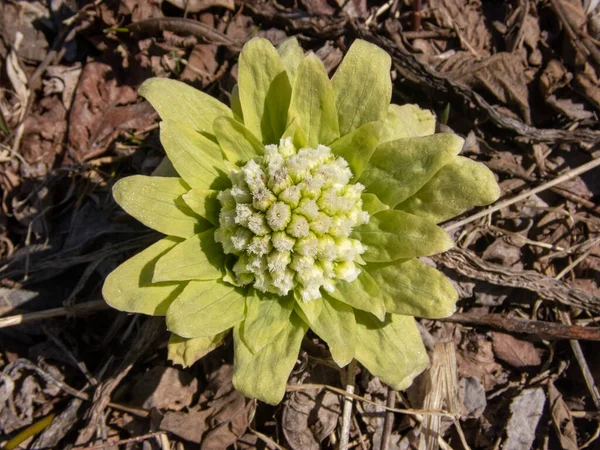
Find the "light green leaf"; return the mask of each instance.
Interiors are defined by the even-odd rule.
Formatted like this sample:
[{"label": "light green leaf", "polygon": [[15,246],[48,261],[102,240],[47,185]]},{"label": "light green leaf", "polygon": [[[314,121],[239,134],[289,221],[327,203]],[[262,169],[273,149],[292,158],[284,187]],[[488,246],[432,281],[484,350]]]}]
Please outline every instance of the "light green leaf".
[{"label": "light green leaf", "polygon": [[233,383],[236,389],[249,398],[255,398],[272,405],[278,404],[283,398],[290,373],[296,362],[303,337],[309,327],[295,314],[291,314],[289,323],[271,342],[256,353],[252,353],[240,337],[240,325],[234,327],[233,333],[234,345],[234,364]]},{"label": "light green leaf", "polygon": [[180,123],[172,121],[163,121],[160,125],[160,139],[170,160],[177,171],[192,188],[201,189],[226,189],[229,185],[227,174],[230,168],[222,156],[220,147],[211,140],[188,127],[184,126]]},{"label": "light green leaf", "polygon": [[167,328],[172,332],[186,338],[213,336],[229,329],[244,320],[245,304],[245,299],[243,291],[213,279],[212,281],[191,281],[169,308],[166,315]]},{"label": "light green leaf", "polygon": [[157,242],[123,263],[110,273],[103,284],[102,293],[105,300],[112,307],[125,312],[134,312],[157,316],[165,315],[168,308],[185,286],[185,283],[153,283],[152,278],[157,260],[182,240],[170,236]]},{"label": "light green leaf", "polygon": [[376,195],[369,193],[363,193],[361,197],[363,203],[361,208],[366,211],[371,215],[373,215],[381,211],[384,211],[390,209],[388,205],[385,204],[378,199]]},{"label": "light green leaf", "polygon": [[410,386],[415,377],[425,370],[430,363],[418,329],[414,317],[390,314],[385,323],[378,322],[372,315],[356,310],[356,318],[357,324],[356,359],[362,364],[373,374],[396,390],[403,390]]},{"label": "light green leaf", "polygon": [[407,259],[422,256],[427,256],[443,252],[453,247],[454,243],[446,233],[431,220],[396,210],[381,211],[370,218],[369,223],[356,228],[353,232],[353,237],[361,241],[361,243],[367,246],[367,250],[361,255],[366,262],[387,262],[399,259]]},{"label": "light green leaf", "polygon": [[401,105],[392,104],[389,108],[386,116],[384,129],[380,141],[382,143],[399,139],[413,137],[420,137],[434,134],[435,130],[436,120],[435,116],[431,111],[419,108],[418,105],[410,104]]},{"label": "light green leaf", "polygon": [[245,163],[251,159],[264,153],[264,146],[243,124],[233,119],[226,117],[220,117],[215,120],[214,127],[214,131],[220,146],[229,161],[236,164]]},{"label": "light green leaf", "polygon": [[483,206],[492,203],[500,197],[500,189],[493,173],[484,164],[476,162],[464,157],[458,156],[450,163],[441,168],[429,182],[414,195],[396,207],[397,208],[415,215],[426,217],[438,223],[459,215],[475,206]]},{"label": "light green leaf", "polygon": [[455,312],[458,295],[451,282],[440,272],[417,259],[400,260],[389,263],[371,263],[366,265],[365,269],[370,275],[379,287],[383,297],[387,311],[391,313],[428,318],[441,318],[450,316]]},{"label": "light green leaf", "polygon": [[365,270],[361,270],[361,272],[355,281],[349,283],[342,280],[338,280],[335,286],[335,290],[328,295],[355,308],[366,311],[375,315],[379,320],[384,321],[386,310],[382,294],[377,284]]},{"label": "light green leaf", "polygon": [[278,53],[269,41],[263,38],[254,38],[245,44],[239,59],[238,79],[240,99],[245,125],[249,130],[265,144],[278,143],[281,136],[286,129],[287,119],[287,113],[291,96],[291,87],[285,67]]},{"label": "light green leaf", "polygon": [[240,334],[246,346],[254,353],[256,353],[273,340],[289,323],[290,317],[295,301],[292,295],[281,297],[273,294],[265,293],[260,293],[251,288],[246,298],[246,317],[241,326]]},{"label": "light green leaf", "polygon": [[219,191],[213,190],[191,189],[181,197],[184,201],[195,213],[209,221],[214,225],[219,225],[219,213],[221,207],[217,197]]},{"label": "light green leaf", "polygon": [[296,37],[293,37],[286,40],[278,46],[277,50],[287,71],[290,83],[293,83],[295,78],[297,69],[304,56],[304,52],[300,46]]},{"label": "light green leaf", "polygon": [[363,40],[355,40],[331,81],[336,94],[336,101],[341,135],[343,136],[369,122],[383,120],[386,116],[387,111],[391,98],[392,87],[390,75],[391,58],[384,50]]},{"label": "light green leaf", "polygon": [[296,149],[300,149],[307,146],[307,138],[302,128],[299,124],[298,118],[295,118],[289,126],[287,127],[282,136],[282,139],[291,138],[292,143]]},{"label": "light green leaf", "polygon": [[168,158],[169,157],[164,157],[159,164],[154,170],[151,174],[151,176],[162,177],[179,177],[179,175]]},{"label": "light green leaf", "polygon": [[231,95],[231,108],[235,119],[243,123],[243,114],[240,101],[238,84],[237,84],[232,88]]},{"label": "light green leaf", "polygon": [[113,196],[116,202],[129,214],[147,226],[164,234],[186,238],[202,231],[202,219],[191,210],[180,197],[187,192],[188,188],[181,178],[153,177],[134,175],[120,180],[113,186]]},{"label": "light green leaf", "polygon": [[216,99],[182,82],[164,78],[152,78],[145,81],[139,89],[139,94],[148,100],[157,111],[162,120],[176,121],[181,123],[184,127],[200,132],[212,133],[213,121],[220,116],[233,117],[232,111],[225,105]]},{"label": "light green leaf", "polygon": [[354,175],[355,180],[359,178],[367,166],[379,142],[379,136],[383,126],[382,122],[369,122],[350,133],[345,135],[330,145],[332,152],[333,153],[344,158],[348,163]]},{"label": "light green leaf", "polygon": [[317,56],[311,53],[303,59],[298,68],[288,114],[288,123],[293,119],[299,120],[299,124],[307,136],[307,145],[312,148],[316,148],[320,144],[328,145],[340,136],[335,101],[335,94],[323,64]]},{"label": "light green leaf", "polygon": [[386,143],[377,147],[371,158],[367,168],[359,180],[366,188],[366,192],[374,193],[382,201],[392,207],[413,195],[431,179],[440,168],[451,161],[462,150],[463,139],[454,134],[446,133],[424,137],[400,139]]},{"label": "light green leaf", "polygon": [[174,363],[186,367],[190,367],[198,360],[213,350],[220,346],[227,335],[227,331],[213,336],[193,338],[185,338],[172,333],[168,345],[168,359]]},{"label": "light green leaf", "polygon": [[156,265],[153,282],[170,281],[195,280],[214,280],[221,279],[225,273],[224,268],[224,259],[225,257],[222,246],[214,240],[214,228],[191,237],[179,244],[160,258]]},{"label": "light green leaf", "polygon": [[328,344],[333,358],[338,366],[343,367],[349,363],[354,357],[355,349],[355,330],[356,326],[354,314],[354,309],[346,304],[326,295],[320,301],[322,306],[319,314],[315,317],[312,306],[315,301],[305,302],[300,301],[296,303],[296,311],[301,318],[307,322],[312,330],[322,339]]}]

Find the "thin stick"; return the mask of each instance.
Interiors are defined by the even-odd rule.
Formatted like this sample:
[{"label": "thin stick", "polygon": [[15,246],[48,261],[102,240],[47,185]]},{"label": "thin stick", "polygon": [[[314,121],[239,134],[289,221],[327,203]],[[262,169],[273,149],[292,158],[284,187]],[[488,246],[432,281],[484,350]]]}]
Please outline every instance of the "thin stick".
[{"label": "thin stick", "polygon": [[[353,402],[352,396],[345,396],[342,419],[342,426],[339,446],[339,450],[348,450],[349,435]],[[348,366],[346,374],[346,392],[353,395],[355,387],[355,376],[357,365],[356,360],[353,359]]]},{"label": "thin stick", "polygon": [[[394,422],[394,417],[393,412],[388,410],[385,415],[383,427],[382,437],[381,439],[380,450],[389,450],[389,442]],[[386,406],[390,408],[394,407],[396,399],[396,391],[389,387],[388,386],[388,390],[386,402]]]},{"label": "thin stick", "polygon": [[596,158],[550,181],[510,199],[500,202],[493,206],[468,217],[464,219],[447,225],[443,227],[446,231],[450,231],[500,210],[511,205],[526,199],[531,196],[564,182],[572,179],[588,171],[600,166],[600,158]]},{"label": "thin stick", "polygon": [[[580,344],[578,340],[570,340],[569,342],[573,352],[579,365],[587,387],[590,393],[595,406],[600,411],[600,394],[595,384],[594,379],[584,355]],[[586,258],[593,249],[589,249],[569,265],[554,278],[560,279]],[[571,319],[568,313],[564,311],[559,311],[559,317],[561,321],[567,325],[572,325]]]},{"label": "thin stick", "polygon": [[542,339],[551,340],[579,340],[600,341],[600,328],[596,327],[579,326],[553,322],[527,319],[508,316],[504,314],[494,313],[485,314],[463,313],[458,313],[446,318],[437,319],[441,321],[448,322],[460,323],[464,325],[475,325],[484,326],[497,329],[509,333],[517,333],[530,334]]},{"label": "thin stick", "polygon": [[292,385],[288,385],[286,388],[287,391],[310,390],[315,388],[326,389],[344,396],[350,397],[356,400],[376,406],[385,410],[403,414],[407,414],[416,416],[437,415],[453,418],[455,416],[447,411],[439,410],[431,410],[409,409],[392,408],[380,404],[355,394],[351,394],[344,390],[328,385],[322,384],[306,383],[308,384]]},{"label": "thin stick", "polygon": [[161,436],[166,435],[166,431],[158,431],[139,436],[112,442],[109,442],[97,445],[86,447],[74,447],[74,450],[89,450],[104,449],[104,448],[133,443],[138,443],[150,439],[155,438],[158,440]]},{"label": "thin stick", "polygon": [[96,300],[74,305],[73,307],[62,307],[41,311],[21,314],[0,318],[0,328],[5,328],[39,320],[70,315],[76,315],[78,316],[92,313],[109,308],[106,302],[102,300]]}]

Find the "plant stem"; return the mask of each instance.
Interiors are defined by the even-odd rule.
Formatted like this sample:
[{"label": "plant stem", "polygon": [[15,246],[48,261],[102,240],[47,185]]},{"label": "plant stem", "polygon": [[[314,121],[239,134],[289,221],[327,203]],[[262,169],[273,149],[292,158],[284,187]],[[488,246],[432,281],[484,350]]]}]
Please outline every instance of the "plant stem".
[{"label": "plant stem", "polygon": [[[344,400],[342,419],[342,426],[339,446],[339,450],[348,450],[349,435],[353,402],[353,398],[347,395]],[[357,362],[353,359],[349,364],[347,369],[345,382],[346,386],[346,392],[350,394],[354,394],[355,382],[355,375],[357,366]]]}]

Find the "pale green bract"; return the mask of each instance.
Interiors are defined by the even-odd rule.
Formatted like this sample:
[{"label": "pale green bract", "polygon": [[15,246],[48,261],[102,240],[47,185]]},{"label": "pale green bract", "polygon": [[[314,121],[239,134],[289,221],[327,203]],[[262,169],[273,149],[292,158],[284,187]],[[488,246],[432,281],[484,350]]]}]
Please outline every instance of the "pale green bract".
[{"label": "pale green bract", "polygon": [[417,258],[445,251],[454,244],[438,223],[498,199],[500,192],[494,176],[484,165],[458,155],[464,140],[450,133],[435,134],[435,117],[414,105],[391,105],[390,57],[380,48],[357,39],[331,80],[315,54],[305,55],[294,38],[275,49],[266,39],[256,38],[245,44],[239,59],[238,84],[232,92],[232,108],[176,80],[150,78],[139,91],[157,110],[162,120],[160,137],[167,156],[151,178],[137,175],[117,181],[113,190],[115,199],[131,216],[167,236],[113,270],[106,280],[102,293],[109,304],[122,311],[165,316],[168,329],[173,333],[169,346],[169,359],[187,367],[222,343],[231,330],[234,344],[234,386],[244,394],[275,405],[281,401],[304,336],[309,328],[328,345],[334,361],[342,367],[355,358],[374,375],[398,390],[406,388],[429,363],[414,317],[438,318],[453,314],[458,295],[445,276]]}]

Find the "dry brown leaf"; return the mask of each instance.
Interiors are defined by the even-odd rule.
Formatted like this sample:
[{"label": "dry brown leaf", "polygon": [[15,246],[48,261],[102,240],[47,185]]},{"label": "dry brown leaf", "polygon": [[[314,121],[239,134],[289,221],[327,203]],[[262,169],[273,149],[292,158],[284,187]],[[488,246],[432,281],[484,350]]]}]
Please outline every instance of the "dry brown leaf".
[{"label": "dry brown leaf", "polygon": [[313,389],[294,392],[286,403],[283,412],[283,431],[287,441],[294,450],[318,450],[322,441],[335,429],[341,410],[339,396],[326,390]]},{"label": "dry brown leaf", "polygon": [[576,436],[576,431],[570,411],[561,394],[554,385],[553,381],[548,381],[548,396],[551,409],[552,421],[557,434],[559,438],[562,449],[567,450],[578,450],[578,446]]},{"label": "dry brown leaf", "polygon": [[475,51],[477,55],[482,56],[489,55],[491,47],[491,34],[485,22],[481,9],[481,2],[477,0],[430,0],[429,4],[432,10],[437,22],[440,27],[458,31],[462,38],[463,44]]},{"label": "dry brown leaf", "polygon": [[198,382],[190,372],[170,367],[165,367],[157,366],[144,373],[142,377],[134,384],[133,391],[133,404],[137,405],[145,409],[155,408],[160,409],[180,410],[191,404],[192,398],[197,390]]},{"label": "dry brown leaf", "polygon": [[597,73],[591,65],[586,63],[583,68],[583,70],[578,71],[575,76],[574,83],[577,90],[598,109],[600,109],[600,78]]},{"label": "dry brown leaf", "polygon": [[50,19],[50,15],[44,2],[23,1],[19,2],[12,2],[2,1],[0,4],[0,41],[3,41],[10,46],[14,46],[15,39],[18,33],[22,34],[24,38],[17,52],[19,57],[29,62],[41,62],[45,57],[48,51],[48,43],[42,27],[33,24]]},{"label": "dry brown leaf", "polygon": [[516,106],[521,116],[526,123],[531,124],[531,115],[527,85],[528,81],[525,75],[526,65],[524,59],[524,51],[510,53],[501,52],[487,58],[479,59],[466,52],[459,52],[442,61],[436,66],[436,70],[445,74],[454,81],[462,83],[478,91],[487,91],[504,104]]},{"label": "dry brown leaf", "polygon": [[155,1],[141,0],[124,0],[122,3],[123,7],[126,8],[131,16],[131,21],[133,22],[142,20],[150,18],[161,17],[163,16],[160,6],[160,2]]},{"label": "dry brown leaf", "polygon": [[501,360],[517,368],[535,366],[540,365],[542,361],[539,353],[535,346],[530,342],[517,339],[510,335],[497,332],[492,332],[493,349],[497,357]]},{"label": "dry brown leaf", "polygon": [[111,67],[102,63],[95,62],[86,65],[81,75],[69,117],[70,128],[68,132],[69,156],[74,161],[85,161],[98,156],[105,152],[113,141],[123,132],[131,129],[138,130],[146,128],[155,122],[156,113],[148,102],[132,103],[138,100],[136,88],[120,83]]},{"label": "dry brown leaf", "polygon": [[458,368],[458,374],[460,378],[465,377],[477,377],[481,381],[487,392],[498,384],[506,380],[506,375],[501,365],[496,362],[492,347],[492,342],[485,337],[474,333],[463,333],[462,338],[456,355]]},{"label": "dry brown leaf", "polygon": [[319,15],[332,15],[337,11],[333,7],[328,4],[327,0],[299,0],[310,14]]},{"label": "dry brown leaf", "polygon": [[482,258],[488,261],[497,263],[515,269],[522,269],[523,267],[521,251],[519,247],[510,244],[503,238],[498,238],[483,251]]},{"label": "dry brown leaf", "polygon": [[207,387],[200,397],[199,404],[186,412],[167,412],[160,424],[160,428],[173,433],[191,442],[200,443],[200,450],[211,450],[227,448],[234,443],[245,433],[248,427],[248,417],[252,402],[246,403],[244,396],[233,388],[232,381],[232,365],[224,364],[210,374]]},{"label": "dry brown leaf", "polygon": [[188,59],[188,62],[180,77],[182,81],[186,81],[193,82],[199,79],[201,82],[202,87],[206,87],[212,80],[219,67],[216,57],[218,46],[213,44],[196,44],[193,48]]},{"label": "dry brown leaf", "polygon": [[231,10],[235,9],[234,0],[167,0],[168,2],[177,7],[190,13],[196,13],[208,9],[212,7],[222,7]]},{"label": "dry brown leaf", "polygon": [[160,430],[168,431],[188,441],[199,444],[202,440],[203,435],[208,429],[207,419],[209,418],[213,411],[209,409],[202,409],[198,407],[185,412],[167,411],[160,423]]},{"label": "dry brown leaf", "polygon": [[46,71],[48,79],[43,80],[44,88],[44,95],[47,96],[57,93],[63,94],[61,96],[63,104],[66,110],[70,109],[82,69],[80,64],[77,63],[71,66],[49,66]]},{"label": "dry brown leaf", "polygon": [[[360,18],[365,19],[368,17],[368,9],[367,0],[345,0],[341,2],[342,6],[343,4],[342,10],[345,15],[352,19],[356,19]],[[340,2],[338,0],[338,5]]]},{"label": "dry brown leaf", "polygon": [[21,153],[30,166],[21,166],[21,172],[22,176],[36,177],[44,175],[53,168],[57,157],[62,152],[64,145],[64,137],[67,130],[67,124],[66,120],[67,112],[63,104],[58,96],[49,96],[40,100],[33,114],[28,115],[25,119],[24,133],[21,144]]},{"label": "dry brown leaf", "polygon": [[[579,120],[588,119],[594,116],[593,112],[586,110],[582,103],[575,102],[571,90],[567,91],[567,96],[563,98],[559,98],[555,92],[569,85],[573,77],[559,60],[554,59],[549,61],[541,75],[539,85],[541,93],[548,104],[554,109],[560,113],[573,120]],[[588,90],[591,88],[592,95],[595,89],[588,86]]]}]

